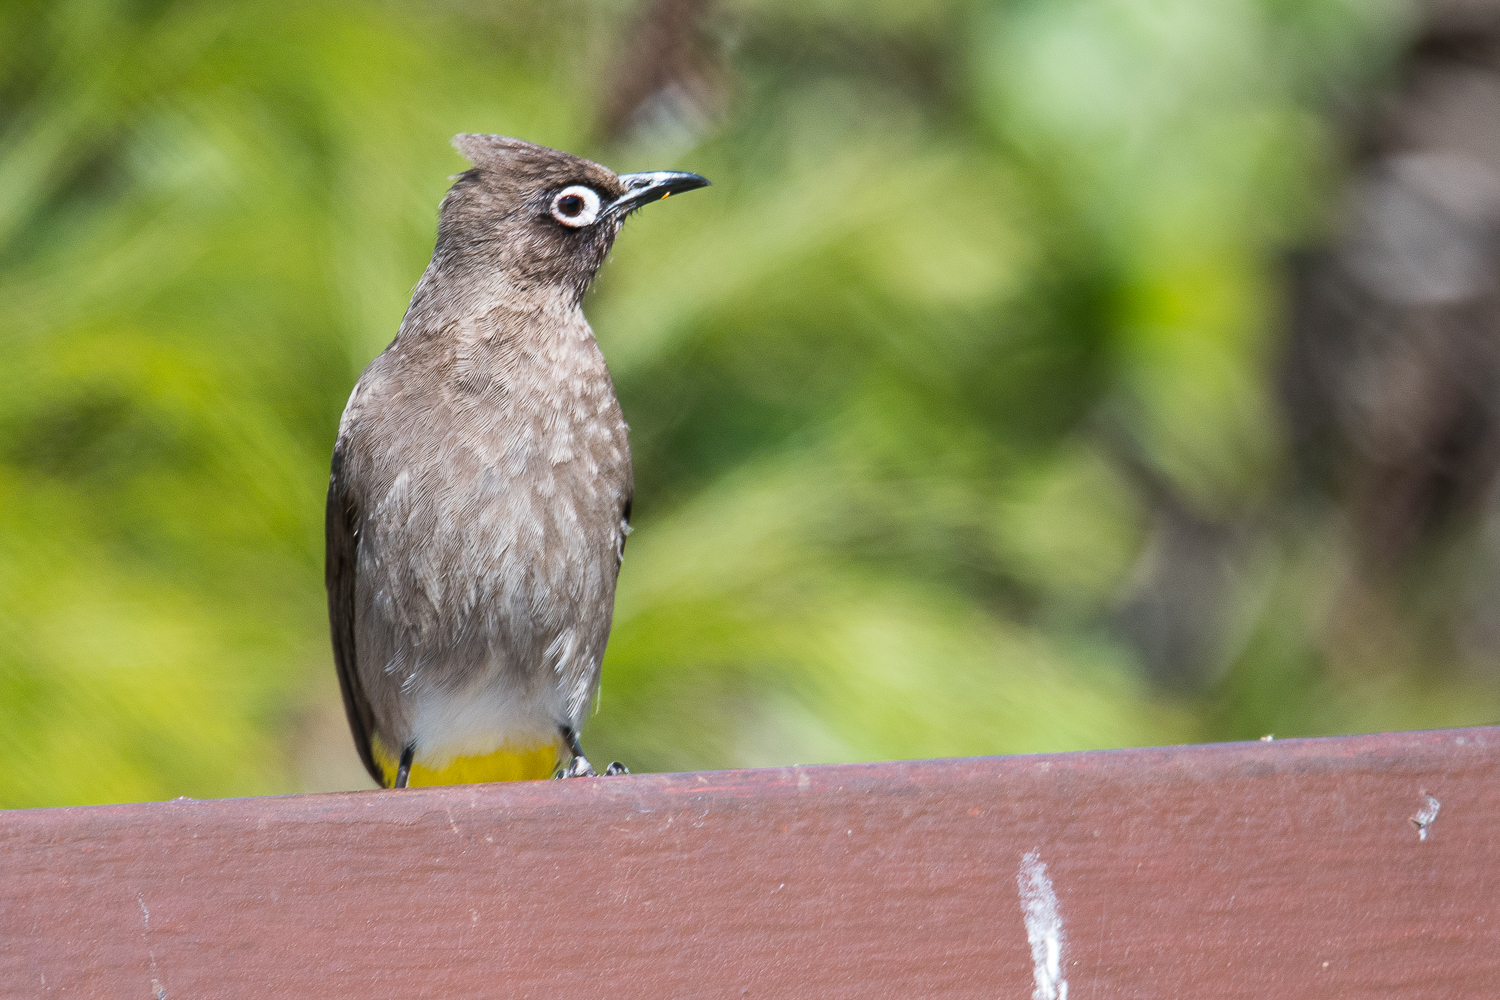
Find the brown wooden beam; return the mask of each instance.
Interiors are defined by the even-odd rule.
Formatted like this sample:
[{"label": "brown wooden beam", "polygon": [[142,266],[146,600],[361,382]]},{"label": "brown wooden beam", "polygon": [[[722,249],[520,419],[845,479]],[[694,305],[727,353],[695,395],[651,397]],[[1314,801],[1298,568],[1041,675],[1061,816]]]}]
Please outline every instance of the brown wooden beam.
[{"label": "brown wooden beam", "polygon": [[195,998],[635,997],[1000,998],[1251,998],[1500,997],[1500,727],[1329,739],[981,759],[811,767],[217,801],[0,812],[0,996]]}]

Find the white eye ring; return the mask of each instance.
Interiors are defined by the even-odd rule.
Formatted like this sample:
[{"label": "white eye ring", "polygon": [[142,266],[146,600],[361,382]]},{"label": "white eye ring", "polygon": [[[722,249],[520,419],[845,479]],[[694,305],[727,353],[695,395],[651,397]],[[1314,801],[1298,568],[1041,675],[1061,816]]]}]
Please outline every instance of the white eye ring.
[{"label": "white eye ring", "polygon": [[572,185],[559,192],[552,200],[550,212],[553,218],[565,226],[576,228],[587,226],[595,222],[598,218],[601,202],[599,195],[592,189],[583,185]]}]

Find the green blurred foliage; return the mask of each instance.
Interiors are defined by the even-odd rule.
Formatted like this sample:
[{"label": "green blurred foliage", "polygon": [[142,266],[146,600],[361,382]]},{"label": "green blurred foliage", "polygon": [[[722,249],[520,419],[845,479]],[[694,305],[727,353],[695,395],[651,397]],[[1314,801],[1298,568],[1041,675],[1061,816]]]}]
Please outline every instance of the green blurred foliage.
[{"label": "green blurred foliage", "polygon": [[[593,156],[619,169],[692,168],[716,186],[643,213],[625,232],[587,303],[631,422],[638,474],[636,513],[590,752],[650,770],[1066,749],[1461,723],[1494,716],[1495,688],[1419,664],[1352,674],[1331,669],[1319,619],[1342,564],[1324,523],[1269,503],[1286,459],[1270,375],[1279,338],[1277,253],[1326,226],[1340,140],[1318,109],[1386,72],[1406,25],[1404,7],[1329,0],[1015,0],[1007,3],[732,0],[708,12],[722,65],[701,114],[650,118],[606,142],[599,115],[639,6],[618,3],[376,4],[12,0],[0,8],[0,731],[9,755],[0,806],[280,792],[363,784],[337,701],[322,598],[322,499],[336,422],[355,375],[392,336],[432,246],[437,201],[462,162],[447,144],[456,131],[499,131]],[[1216,659],[1197,691],[1150,683],[1117,615],[1154,544],[1150,499],[1109,441],[1115,438],[1214,518],[1275,520],[1236,567]]]}]

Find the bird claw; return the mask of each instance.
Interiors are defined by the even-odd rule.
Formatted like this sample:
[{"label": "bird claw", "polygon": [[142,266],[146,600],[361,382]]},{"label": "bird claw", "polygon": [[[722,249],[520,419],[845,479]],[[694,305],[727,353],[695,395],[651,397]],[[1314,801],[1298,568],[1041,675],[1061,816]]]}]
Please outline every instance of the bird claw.
[{"label": "bird claw", "polygon": [[[572,758],[569,763],[556,773],[555,778],[560,779],[591,777],[598,777],[599,775],[586,758],[580,755]],[[631,771],[621,762],[615,761],[608,765],[604,772],[604,776],[628,775]]]},{"label": "bird claw", "polygon": [[597,777],[598,775],[585,756],[579,755],[573,757],[568,764],[557,773],[556,778],[563,779],[589,777]]}]

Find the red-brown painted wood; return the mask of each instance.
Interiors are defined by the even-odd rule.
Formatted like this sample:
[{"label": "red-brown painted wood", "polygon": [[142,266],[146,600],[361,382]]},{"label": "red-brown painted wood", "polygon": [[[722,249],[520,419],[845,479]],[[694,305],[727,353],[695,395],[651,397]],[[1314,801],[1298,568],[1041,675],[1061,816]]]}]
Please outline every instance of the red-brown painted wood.
[{"label": "red-brown painted wood", "polygon": [[[1044,877],[1055,894],[1066,998],[1500,998],[1500,728],[1329,739],[1055,755],[819,767],[0,813],[0,996],[341,998],[596,997],[1022,998],[1039,995],[1021,896],[1022,882],[1045,918]],[[1423,840],[1409,818],[1431,807],[1427,794],[1441,805]],[[1034,927],[1045,958],[1047,927]]]}]

